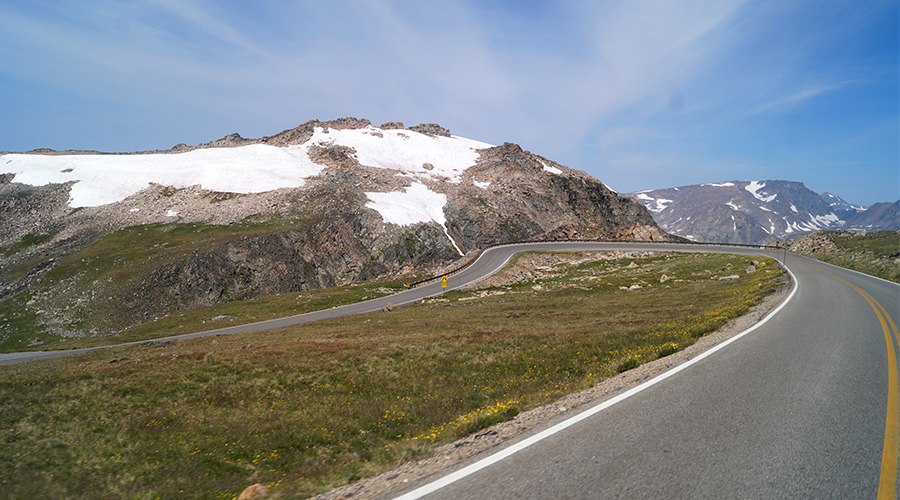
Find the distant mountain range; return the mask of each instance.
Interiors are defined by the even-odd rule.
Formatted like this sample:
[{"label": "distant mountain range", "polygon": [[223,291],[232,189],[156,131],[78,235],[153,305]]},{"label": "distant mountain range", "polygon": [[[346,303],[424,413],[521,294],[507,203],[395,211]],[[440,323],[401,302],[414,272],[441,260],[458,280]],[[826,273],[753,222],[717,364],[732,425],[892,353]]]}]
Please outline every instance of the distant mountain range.
[{"label": "distant mountain range", "polygon": [[661,230],[696,241],[730,243],[767,244],[823,229],[872,230],[900,229],[900,201],[892,203],[879,203],[870,207],[852,205],[833,193],[815,193],[800,182],[770,180],[766,181],[733,181],[632,192],[627,195],[649,208]]}]

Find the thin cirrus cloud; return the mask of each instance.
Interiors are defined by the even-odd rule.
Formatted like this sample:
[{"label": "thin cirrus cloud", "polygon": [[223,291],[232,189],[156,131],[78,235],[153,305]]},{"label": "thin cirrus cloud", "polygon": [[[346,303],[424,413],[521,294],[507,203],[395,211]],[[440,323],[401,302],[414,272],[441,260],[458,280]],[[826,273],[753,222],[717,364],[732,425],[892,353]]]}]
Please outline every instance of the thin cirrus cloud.
[{"label": "thin cirrus cloud", "polygon": [[[854,128],[896,129],[896,46],[896,2],[833,2],[812,10],[802,2],[671,0],[666,1],[558,2],[288,2],[264,0],[250,4],[196,0],[160,0],[53,2],[12,0],[0,6],[0,91],[17,96],[9,109],[23,118],[0,124],[4,150],[24,150],[36,147],[136,150],[207,141],[235,131],[247,136],[267,135],[309,120],[354,116],[380,121],[437,122],[461,135],[492,143],[508,141],[603,179],[614,178],[619,190],[665,187],[666,181],[716,182],[716,164],[728,180],[765,174],[814,183],[812,179],[796,178],[791,164],[804,166],[795,175],[810,175],[812,164],[862,164],[893,179],[896,141],[883,141],[835,155],[834,146]],[[786,158],[767,134],[797,137],[788,163],[770,160]],[[812,126],[821,137],[804,141],[804,130]],[[68,109],[69,116],[54,115],[52,109]],[[832,172],[820,182],[839,182]],[[626,167],[646,174],[628,177]],[[885,184],[872,178],[859,183]]]},{"label": "thin cirrus cloud", "polygon": [[840,88],[845,85],[854,82],[842,82],[834,84],[810,87],[772,102],[764,104],[749,111],[750,116],[769,112],[781,112],[786,111],[807,100]]}]

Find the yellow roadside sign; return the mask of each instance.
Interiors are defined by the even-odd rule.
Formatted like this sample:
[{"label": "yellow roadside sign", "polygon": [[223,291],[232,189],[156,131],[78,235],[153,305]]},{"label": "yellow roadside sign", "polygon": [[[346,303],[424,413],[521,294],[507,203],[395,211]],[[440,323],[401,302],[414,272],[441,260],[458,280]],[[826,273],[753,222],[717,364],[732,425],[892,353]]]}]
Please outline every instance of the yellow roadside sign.
[{"label": "yellow roadside sign", "polygon": [[447,276],[442,276],[441,280],[442,282],[442,288],[446,288],[447,284],[447,280],[448,280]]}]

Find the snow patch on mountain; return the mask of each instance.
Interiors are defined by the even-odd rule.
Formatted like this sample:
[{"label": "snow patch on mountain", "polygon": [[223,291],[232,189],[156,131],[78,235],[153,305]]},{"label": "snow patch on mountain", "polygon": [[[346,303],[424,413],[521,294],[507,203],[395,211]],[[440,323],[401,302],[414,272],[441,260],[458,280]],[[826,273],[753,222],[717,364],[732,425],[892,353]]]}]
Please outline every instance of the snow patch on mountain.
[{"label": "snow patch on mountain", "polygon": [[752,181],[744,188],[749,192],[756,198],[761,201],[768,203],[774,200],[777,196],[777,194],[769,196],[762,196],[766,193],[759,193],[760,190],[766,186],[765,182]]},{"label": "snow patch on mountain", "polygon": [[370,192],[365,193],[370,201],[365,206],[379,212],[385,222],[404,226],[424,222],[434,222],[440,225],[460,255],[464,255],[447,230],[443,208],[447,201],[446,195],[432,191],[426,186],[420,183],[414,183],[403,191],[387,192],[388,193]]},{"label": "snow patch on mountain", "polygon": [[540,162],[542,166],[543,170],[557,175],[561,175],[563,172],[559,169],[555,167],[549,166],[541,160]]},{"label": "snow patch on mountain", "polygon": [[[23,154],[2,155],[3,171],[15,173],[15,182],[38,186],[54,183],[77,181],[71,188],[69,206],[73,208],[100,206],[122,200],[144,189],[151,183],[180,188],[201,184],[205,189],[222,192],[247,193],[258,193],[286,187],[301,187],[306,177],[318,174],[325,167],[311,161],[304,147],[296,146],[284,148],[257,144],[242,147],[203,149],[177,154],[129,154],[51,155]],[[251,167],[254,175],[246,175]]]},{"label": "snow patch on mountain", "polygon": [[410,177],[423,180],[434,179],[460,183],[463,171],[474,165],[479,156],[478,149],[489,148],[489,144],[459,137],[430,136],[409,130],[383,130],[369,126],[361,129],[326,129],[316,126],[312,137],[304,144],[282,147],[260,144],[226,148],[199,149],[183,153],[46,155],[36,154],[2,154],[2,172],[14,173],[16,182],[37,186],[75,181],[70,193],[69,206],[73,208],[99,206],[120,201],[139,192],[154,183],[179,189],[198,185],[207,190],[234,193],[261,193],[283,188],[303,187],[306,179],[322,172],[325,167],[312,161],[308,153],[311,146],[343,145],[354,149],[356,158],[362,165],[393,170]]},{"label": "snow patch on mountain", "polygon": [[832,193],[825,192],[820,195],[823,200],[833,208],[840,210],[852,210],[858,213],[860,213],[868,209],[870,207],[866,206],[854,205],[847,202],[842,198]]},{"label": "snow patch on mountain", "polygon": [[652,202],[652,204],[648,203],[643,203],[647,209],[654,213],[659,213],[665,210],[669,204],[673,203],[673,200],[662,198],[654,198],[647,195],[642,192],[638,192],[635,196],[638,200],[642,200]]},{"label": "snow patch on mountain", "polygon": [[818,226],[822,228],[831,228],[836,224],[840,224],[840,219],[833,212],[828,214],[815,216],[810,213],[810,218],[813,224]]},{"label": "snow patch on mountain", "polygon": [[672,203],[674,201],[669,199],[660,198],[655,200],[656,205],[655,209],[651,208],[650,210],[657,213],[661,212],[667,208],[668,204]]},{"label": "snow patch on mountain", "polygon": [[735,184],[731,182],[725,182],[721,183],[711,183],[701,184],[701,186],[723,187],[733,187]]},{"label": "snow patch on mountain", "polygon": [[[409,130],[395,129],[383,130],[370,126],[362,129],[331,129],[327,132],[317,127],[313,136],[307,143],[324,146],[331,145],[341,145],[351,147],[356,150],[356,157],[361,165],[398,171],[424,180],[446,178],[457,185],[461,180],[461,174],[468,168],[474,165],[479,155],[477,150],[492,147],[490,144],[458,137],[430,136]],[[431,170],[425,168],[426,162],[432,166]]]}]

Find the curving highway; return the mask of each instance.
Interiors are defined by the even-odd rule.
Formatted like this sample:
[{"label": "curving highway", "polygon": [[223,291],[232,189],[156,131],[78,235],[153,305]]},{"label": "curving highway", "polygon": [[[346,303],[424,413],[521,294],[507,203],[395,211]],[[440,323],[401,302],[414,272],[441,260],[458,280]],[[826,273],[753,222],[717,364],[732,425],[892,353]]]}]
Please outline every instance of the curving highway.
[{"label": "curving highway", "polygon": [[[609,400],[599,402],[578,415],[505,444],[502,448],[459,464],[434,478],[409,485],[400,499],[694,498],[895,498],[898,466],[897,335],[896,319],[900,317],[900,285],[790,254],[785,264],[795,279],[795,288],[781,309],[750,331],[726,345]],[[759,255],[758,250],[728,248],[720,251]],[[690,250],[716,251],[706,246]]]},{"label": "curving highway", "polygon": [[[711,245],[587,242],[546,242],[540,243],[512,244],[489,248],[480,255],[475,262],[460,272],[448,276],[446,290],[451,290],[479,280],[498,271],[516,254],[528,251],[626,250],[640,250],[735,253],[776,256],[775,252],[756,249]],[[439,280],[388,296],[343,306],[265,321],[230,327],[152,339],[159,342],[179,340],[198,337],[270,330],[318,320],[378,311],[389,304],[401,306],[444,293]],[[148,341],[144,340],[108,346],[62,350],[17,352],[13,353],[0,353],[0,364],[4,364],[76,354],[88,351],[113,347],[140,344]]]},{"label": "curving highway", "polygon": [[[660,376],[595,405],[566,420],[554,422],[423,481],[410,483],[399,494],[401,499],[694,498],[897,498],[898,446],[898,320],[900,316],[900,285],[787,253],[784,264],[794,278],[794,291],[778,310],[748,332]],[[484,252],[474,264],[448,278],[447,289],[457,288],[496,272],[514,255],[525,251],[568,250],[640,250],[716,252],[778,257],[783,255],[761,249],[694,245],[576,242],[549,242],[495,247]],[[160,339],[166,340],[271,329],[327,318],[376,311],[389,303],[399,306],[442,293],[439,281],[386,297],[337,308],[263,322]],[[80,350],[0,354],[0,364],[84,352]]]}]

